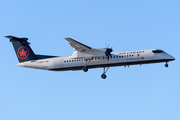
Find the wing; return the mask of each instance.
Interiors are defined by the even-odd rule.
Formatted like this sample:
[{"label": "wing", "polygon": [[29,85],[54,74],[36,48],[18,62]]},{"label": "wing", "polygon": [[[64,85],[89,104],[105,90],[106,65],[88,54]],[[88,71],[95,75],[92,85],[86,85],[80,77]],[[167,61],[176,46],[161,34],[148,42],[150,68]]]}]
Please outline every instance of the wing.
[{"label": "wing", "polygon": [[92,48],[77,41],[71,38],[65,38],[69,43],[69,45],[73,47],[73,48],[79,52],[87,51],[92,50]]}]

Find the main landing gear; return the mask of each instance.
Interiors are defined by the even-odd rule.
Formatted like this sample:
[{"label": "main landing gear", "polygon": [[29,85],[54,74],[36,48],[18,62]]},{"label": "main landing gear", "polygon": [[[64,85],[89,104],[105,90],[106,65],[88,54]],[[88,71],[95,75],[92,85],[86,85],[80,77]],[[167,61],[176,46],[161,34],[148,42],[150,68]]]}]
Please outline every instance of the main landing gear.
[{"label": "main landing gear", "polygon": [[[90,61],[91,60],[85,60],[85,66],[81,69],[85,72],[89,71],[88,70],[87,64],[88,65]],[[106,79],[107,75],[106,77],[106,72],[107,72],[109,68],[108,66],[106,70],[104,66],[103,68],[103,74],[101,76],[102,79]]]},{"label": "main landing gear", "polygon": [[107,77],[105,73],[108,71],[109,67],[105,70],[105,67],[103,67],[103,74],[101,76],[102,79],[106,79],[106,77]]},{"label": "main landing gear", "polygon": [[101,77],[102,79],[106,79],[107,76],[104,74],[102,74]]},{"label": "main landing gear", "polygon": [[87,68],[86,66],[81,69],[85,72],[89,71],[88,70],[88,66]]},{"label": "main landing gear", "polygon": [[85,72],[89,71],[88,70],[87,64],[89,64],[90,60],[85,60],[85,66],[81,69]]}]

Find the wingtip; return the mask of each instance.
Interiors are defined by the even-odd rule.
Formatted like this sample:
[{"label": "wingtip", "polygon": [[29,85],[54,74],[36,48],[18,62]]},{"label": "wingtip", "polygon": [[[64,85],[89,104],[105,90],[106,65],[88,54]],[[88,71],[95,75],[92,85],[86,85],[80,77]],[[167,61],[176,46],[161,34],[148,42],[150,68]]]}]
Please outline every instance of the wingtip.
[{"label": "wingtip", "polygon": [[65,38],[63,38],[67,40],[68,39],[73,39],[69,37]]},{"label": "wingtip", "polygon": [[10,38],[14,36],[9,35],[7,36],[3,36],[6,38]]}]

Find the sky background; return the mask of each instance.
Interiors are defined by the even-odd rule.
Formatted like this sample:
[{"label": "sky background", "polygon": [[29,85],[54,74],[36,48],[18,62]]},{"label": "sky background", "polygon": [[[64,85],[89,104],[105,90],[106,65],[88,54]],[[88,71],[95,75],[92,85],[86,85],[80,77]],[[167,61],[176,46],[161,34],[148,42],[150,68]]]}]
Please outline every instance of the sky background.
[{"label": "sky background", "polygon": [[[29,0],[0,0],[0,37],[1,41],[0,48],[1,59],[0,76],[0,120],[180,120],[180,80],[179,73],[180,25],[180,0],[98,0],[91,0],[87,1],[81,0]],[[21,67],[17,66],[18,60],[11,44],[7,38],[3,37],[7,35],[11,35],[19,37],[28,37],[32,48],[36,54],[67,56],[73,52],[73,48],[69,47],[68,42],[63,38],[70,37],[91,47],[96,48],[105,47],[105,43],[113,47],[114,52],[137,50],[154,49],[158,48],[162,49],[176,58],[176,60],[169,63],[169,67],[165,68],[163,63],[138,66],[138,65],[127,68],[121,67],[110,68],[107,73],[107,80],[101,79],[103,68],[95,69],[91,69],[86,73],[79,71],[55,72]]]}]

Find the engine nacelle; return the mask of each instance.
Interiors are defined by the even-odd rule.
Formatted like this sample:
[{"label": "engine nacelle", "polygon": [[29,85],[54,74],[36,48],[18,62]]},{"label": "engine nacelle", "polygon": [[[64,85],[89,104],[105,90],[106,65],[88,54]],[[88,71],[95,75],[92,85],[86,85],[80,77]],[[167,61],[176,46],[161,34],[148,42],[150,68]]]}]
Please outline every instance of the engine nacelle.
[{"label": "engine nacelle", "polygon": [[72,53],[73,54],[69,56],[69,58],[74,59],[83,59],[81,58],[86,59],[92,59],[94,57],[104,57],[107,55],[105,53],[106,49],[104,48],[93,48],[92,50],[81,52],[75,51]]}]

